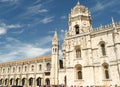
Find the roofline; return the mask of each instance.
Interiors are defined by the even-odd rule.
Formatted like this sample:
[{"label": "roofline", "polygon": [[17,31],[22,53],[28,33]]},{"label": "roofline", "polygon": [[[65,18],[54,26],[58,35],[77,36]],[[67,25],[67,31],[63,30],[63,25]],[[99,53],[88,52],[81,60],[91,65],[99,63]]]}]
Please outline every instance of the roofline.
[{"label": "roofline", "polygon": [[51,55],[47,55],[49,56],[42,56],[33,58],[29,58],[21,60],[11,61],[13,62],[8,62],[0,63],[0,66],[4,66],[9,65],[22,63],[34,61],[37,61],[47,59],[51,59]]}]

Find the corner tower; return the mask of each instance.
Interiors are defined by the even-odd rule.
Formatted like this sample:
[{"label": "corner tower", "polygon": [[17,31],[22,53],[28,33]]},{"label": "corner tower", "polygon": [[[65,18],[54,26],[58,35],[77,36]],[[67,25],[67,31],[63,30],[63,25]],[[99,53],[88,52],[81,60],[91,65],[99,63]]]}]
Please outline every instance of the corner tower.
[{"label": "corner tower", "polygon": [[58,85],[58,76],[59,62],[59,40],[56,30],[52,41],[52,63],[51,67],[52,65],[51,70],[51,85]]},{"label": "corner tower", "polygon": [[91,15],[89,11],[87,10],[89,9],[84,6],[80,5],[80,3],[79,1],[73,9],[72,8],[70,13],[69,16],[69,20],[68,24],[69,26],[69,35],[71,35],[69,36],[78,34],[83,33],[90,32],[91,28]]}]

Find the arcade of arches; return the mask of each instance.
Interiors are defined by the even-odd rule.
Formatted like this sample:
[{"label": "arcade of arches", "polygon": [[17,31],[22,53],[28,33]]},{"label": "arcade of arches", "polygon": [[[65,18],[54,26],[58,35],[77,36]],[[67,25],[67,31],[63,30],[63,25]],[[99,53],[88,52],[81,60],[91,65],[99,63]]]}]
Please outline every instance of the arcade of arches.
[{"label": "arcade of arches", "polygon": [[[0,85],[4,85],[2,84],[7,85],[9,84],[10,85],[16,85],[17,86],[22,84],[23,86],[26,85],[32,86],[36,84],[36,86],[41,86],[42,84],[42,80],[44,80],[40,77],[39,77],[36,79],[35,79],[31,77],[30,79],[29,77],[28,81],[26,78],[22,78],[20,81],[20,78],[14,79],[13,78],[9,79],[6,78],[5,80],[1,79],[0,80]],[[51,79],[47,78],[46,77],[45,82],[47,85],[50,85],[50,80]],[[29,83],[29,84],[28,85],[28,83]]]}]

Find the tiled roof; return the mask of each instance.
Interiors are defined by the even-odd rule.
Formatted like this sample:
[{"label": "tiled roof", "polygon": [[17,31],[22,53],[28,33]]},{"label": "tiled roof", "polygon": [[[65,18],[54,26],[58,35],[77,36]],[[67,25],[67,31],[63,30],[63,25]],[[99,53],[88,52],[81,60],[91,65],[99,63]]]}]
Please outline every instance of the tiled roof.
[{"label": "tiled roof", "polygon": [[29,58],[21,60],[17,60],[12,62],[9,62],[1,63],[0,66],[3,66],[16,64],[22,63],[33,62],[31,61],[35,62],[33,61],[45,60],[43,59],[47,60],[51,59],[51,55],[47,55],[49,56],[42,56],[33,58]]}]

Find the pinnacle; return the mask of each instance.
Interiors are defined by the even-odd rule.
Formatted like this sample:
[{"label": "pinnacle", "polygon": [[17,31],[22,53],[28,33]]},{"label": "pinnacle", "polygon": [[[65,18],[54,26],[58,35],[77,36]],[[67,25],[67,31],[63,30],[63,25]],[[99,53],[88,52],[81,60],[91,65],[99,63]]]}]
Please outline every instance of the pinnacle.
[{"label": "pinnacle", "polygon": [[115,24],[113,16],[112,18],[111,16],[113,28],[114,26],[115,28]]},{"label": "pinnacle", "polygon": [[81,5],[80,4],[79,0],[78,0],[77,5]]},{"label": "pinnacle", "polygon": [[55,37],[59,36],[57,35],[57,31],[55,31],[54,36]]},{"label": "pinnacle", "polygon": [[115,18],[111,17],[112,21],[112,23],[114,23],[114,19]]},{"label": "pinnacle", "polygon": [[57,31],[55,31],[53,39],[58,40],[58,36]]}]

